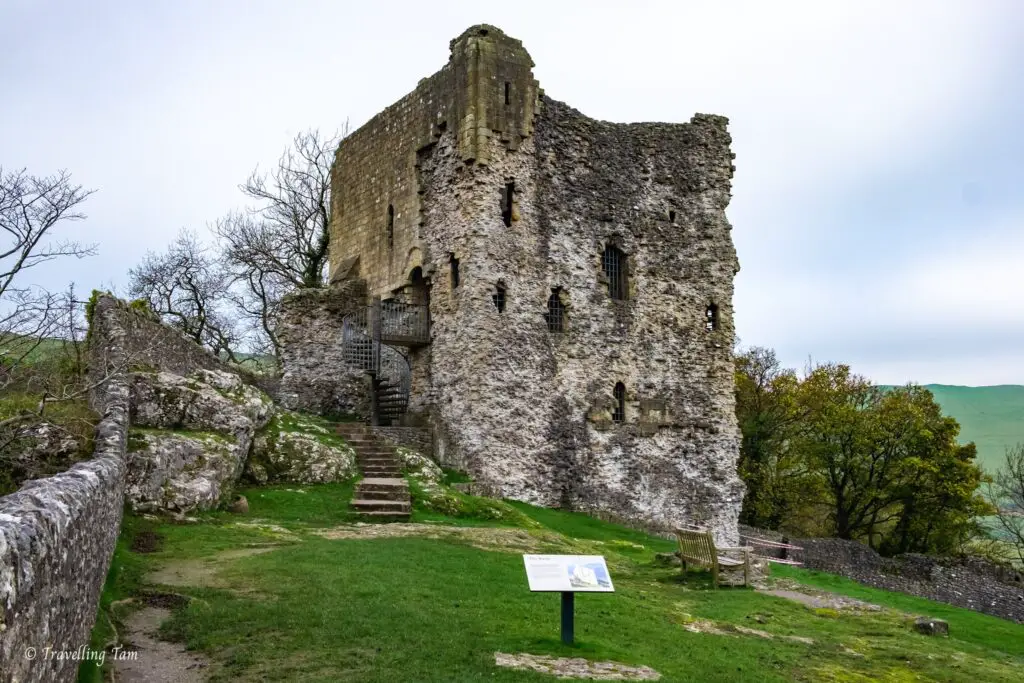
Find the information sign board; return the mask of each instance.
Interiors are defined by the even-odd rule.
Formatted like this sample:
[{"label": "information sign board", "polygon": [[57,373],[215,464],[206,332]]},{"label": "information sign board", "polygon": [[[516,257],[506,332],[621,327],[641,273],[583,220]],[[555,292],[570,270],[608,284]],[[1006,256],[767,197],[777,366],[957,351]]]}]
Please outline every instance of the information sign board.
[{"label": "information sign board", "polygon": [[523,555],[530,590],[534,592],[615,592],[604,558],[599,556],[549,555]]}]

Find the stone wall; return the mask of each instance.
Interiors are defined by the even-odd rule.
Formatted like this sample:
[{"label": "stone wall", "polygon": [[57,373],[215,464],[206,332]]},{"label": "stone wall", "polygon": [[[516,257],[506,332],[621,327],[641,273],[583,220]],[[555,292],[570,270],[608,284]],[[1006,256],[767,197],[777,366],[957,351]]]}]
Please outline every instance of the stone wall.
[{"label": "stone wall", "polygon": [[405,447],[432,458],[434,457],[434,450],[431,430],[427,428],[396,426],[374,426],[369,429],[375,436],[394,445]]},{"label": "stone wall", "polygon": [[[610,512],[664,527],[688,522],[711,526],[722,543],[734,543],[743,487],[735,471],[739,442],[733,398],[733,277],[739,268],[726,215],[733,169],[726,118],[700,114],[683,124],[615,124],[591,120],[566,105],[539,94],[523,45],[491,27],[474,27],[454,41],[450,63],[341,144],[334,166],[332,266],[335,277],[366,277],[372,294],[387,295],[418,265],[428,280],[432,337],[430,347],[412,351],[413,409],[433,424],[437,458],[506,496],[541,504]],[[611,297],[601,255],[609,244],[625,252],[628,283],[625,299]],[[545,319],[548,300],[557,287],[568,315],[564,332],[549,332]],[[625,386],[625,420],[613,420],[613,389],[619,381]],[[500,133],[467,138],[467,116]],[[394,245],[388,250],[385,218],[389,202],[396,210]],[[714,329],[706,329],[708,310],[714,310]],[[501,311],[495,303],[499,289],[505,298]]]},{"label": "stone wall", "polygon": [[281,345],[281,375],[275,398],[278,404],[287,409],[323,415],[349,414],[368,420],[370,413],[368,379],[362,371],[350,368],[343,357],[342,336],[342,318],[368,305],[365,285],[361,280],[352,279],[325,289],[305,289],[289,295],[281,302],[277,323],[277,332]]},{"label": "stone wall", "polygon": [[[1024,574],[975,557],[935,557],[918,554],[906,554],[886,559],[863,543],[834,538],[790,538],[787,543],[801,547],[803,551],[794,551],[793,558],[801,561],[806,568],[834,573],[873,587],[905,593],[996,616],[1024,624]],[[741,527],[742,534],[773,540],[782,540],[782,534],[748,527]]]},{"label": "stone wall", "polygon": [[529,69],[534,65],[519,41],[506,37],[498,28],[476,25],[451,42],[452,60],[438,72],[420,82],[416,89],[381,112],[341,142],[332,174],[332,231],[331,278],[346,274],[360,275],[368,280],[371,295],[387,297],[392,290],[405,284],[413,268],[422,265],[422,244],[418,237],[420,210],[416,171],[419,151],[431,146],[444,131],[454,136],[460,160],[487,163],[493,139],[514,150],[530,133],[539,88]]},{"label": "stone wall", "polygon": [[[46,656],[46,647],[55,651],[72,651],[87,644],[121,522],[125,471],[124,461],[129,414],[129,389],[123,377],[118,375],[97,389],[93,405],[103,417],[97,427],[95,457],[51,478],[27,482],[20,491],[0,499],[0,678],[4,681],[74,681],[77,675],[78,661]],[[122,325],[122,316],[110,298],[96,303],[91,340],[101,339],[104,352],[89,359],[99,374],[116,368],[124,358],[129,335]],[[35,648],[35,659],[26,658],[26,648]]]}]

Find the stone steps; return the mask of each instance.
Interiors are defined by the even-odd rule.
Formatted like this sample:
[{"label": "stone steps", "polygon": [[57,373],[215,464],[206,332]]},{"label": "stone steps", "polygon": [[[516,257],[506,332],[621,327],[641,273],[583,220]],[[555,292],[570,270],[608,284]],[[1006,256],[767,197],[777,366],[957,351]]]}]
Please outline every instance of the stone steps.
[{"label": "stone steps", "polygon": [[408,521],[411,513],[411,500],[407,483],[401,473],[401,465],[392,448],[381,444],[366,425],[356,424],[346,424],[337,426],[336,432],[355,450],[357,462],[364,477],[356,486],[351,503],[352,507],[364,519],[375,522]]}]

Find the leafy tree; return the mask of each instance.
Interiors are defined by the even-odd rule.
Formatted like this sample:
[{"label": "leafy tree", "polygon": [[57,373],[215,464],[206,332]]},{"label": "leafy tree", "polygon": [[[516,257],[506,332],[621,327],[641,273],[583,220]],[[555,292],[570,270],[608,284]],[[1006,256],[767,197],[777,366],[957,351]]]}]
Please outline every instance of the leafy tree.
[{"label": "leafy tree", "polygon": [[944,416],[929,390],[913,385],[885,390],[841,364],[811,366],[802,380],[792,371],[781,368],[773,351],[755,348],[737,355],[737,414],[743,437],[739,470],[749,488],[741,519],[749,524],[863,540],[885,553],[922,552],[953,553],[981,532],[976,519],[993,511],[976,490],[984,477],[976,462],[975,444],[957,444],[959,426],[953,418]]},{"label": "leafy tree", "polygon": [[736,355],[736,412],[742,435],[739,465],[739,472],[748,488],[741,514],[741,522],[757,527],[778,528],[790,517],[798,500],[802,468],[790,445],[800,414],[796,400],[799,383],[794,371],[782,368],[773,349],[753,347]]}]

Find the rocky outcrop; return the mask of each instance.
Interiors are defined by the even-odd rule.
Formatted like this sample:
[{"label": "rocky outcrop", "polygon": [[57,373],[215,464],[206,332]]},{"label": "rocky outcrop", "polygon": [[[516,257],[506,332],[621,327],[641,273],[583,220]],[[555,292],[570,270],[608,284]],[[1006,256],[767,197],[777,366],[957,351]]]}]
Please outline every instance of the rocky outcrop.
[{"label": "rocky outcrop", "polygon": [[269,398],[259,390],[244,383],[238,376],[226,371],[198,369],[186,377],[166,372],[138,372],[132,374],[131,387],[133,429],[130,434],[127,465],[126,500],[136,510],[182,513],[215,507],[227,501],[243,470],[257,431],[266,425],[272,417],[273,405]]},{"label": "rocky outcrop", "polygon": [[212,509],[228,501],[244,464],[246,453],[241,450],[237,441],[216,433],[182,432],[132,429],[130,433],[127,463],[126,499],[135,511],[184,513],[199,509]]},{"label": "rocky outcrop", "polygon": [[310,417],[281,410],[263,431],[257,435],[246,469],[247,478],[259,484],[278,482],[313,483],[325,483],[348,480],[358,474],[355,451],[327,427]]},{"label": "rocky outcrop", "polygon": [[397,447],[396,453],[401,465],[403,473],[427,484],[438,484],[443,480],[444,476],[442,469],[434,461],[418,452],[405,447]]}]

